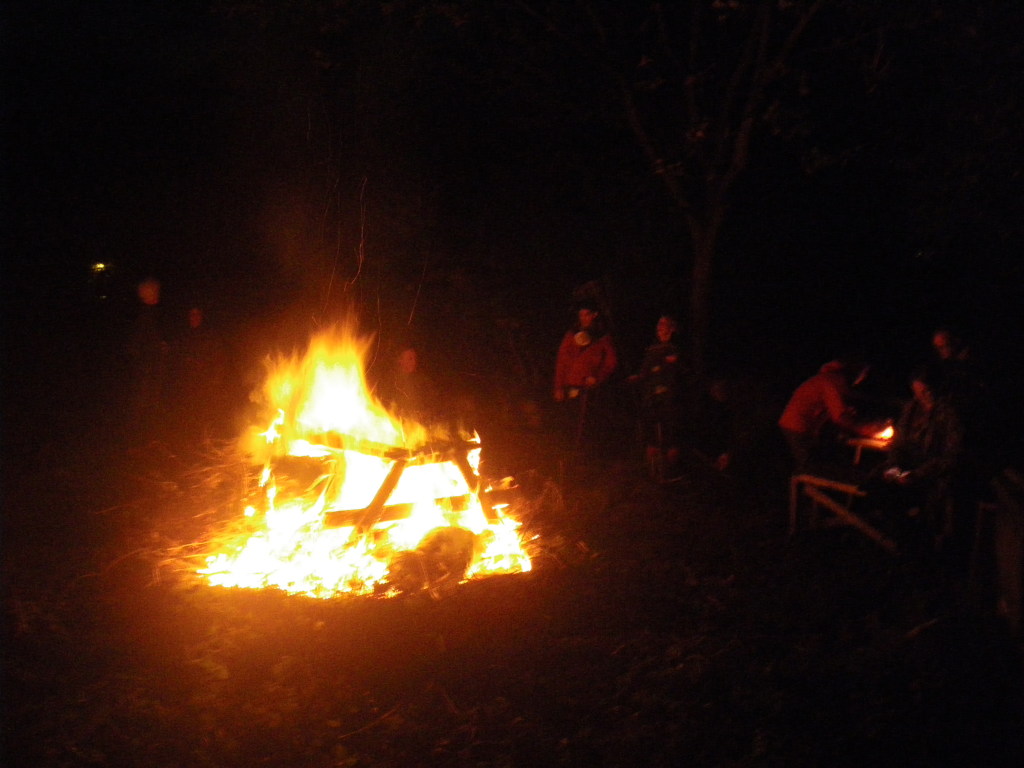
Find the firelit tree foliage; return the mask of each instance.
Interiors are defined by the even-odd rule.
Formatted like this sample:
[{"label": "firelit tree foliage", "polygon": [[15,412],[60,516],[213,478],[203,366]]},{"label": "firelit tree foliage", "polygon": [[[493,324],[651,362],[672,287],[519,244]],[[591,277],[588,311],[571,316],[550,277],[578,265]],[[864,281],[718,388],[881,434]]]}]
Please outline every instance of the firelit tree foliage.
[{"label": "firelit tree foliage", "polygon": [[[763,129],[786,130],[785,119],[796,112],[786,99],[799,98],[801,73],[792,63],[824,3],[818,2],[712,2],[617,4],[579,4],[580,16],[571,21],[521,3],[522,7],[594,64],[594,70],[603,74],[609,85],[608,94],[614,101],[642,151],[650,172],[658,178],[685,221],[690,238],[689,327],[694,369],[703,372],[710,323],[713,268],[719,238],[737,179],[748,167],[756,133]],[[549,4],[555,12],[559,4]]]},{"label": "firelit tree foliage", "polygon": [[[464,109],[469,102],[507,129],[503,138],[557,136],[570,148],[564,174],[587,173],[580,153],[593,153],[593,165],[608,168],[609,142],[632,144],[632,153],[616,147],[617,158],[630,156],[666,193],[690,238],[679,251],[680,283],[689,294],[691,348],[697,370],[703,370],[713,315],[711,302],[716,254],[738,182],[768,154],[789,143],[786,153],[804,174],[854,161],[868,147],[882,155],[887,151],[885,125],[910,127],[905,115],[895,121],[889,88],[914,76],[913,49],[921,35],[968,39],[972,30],[967,18],[948,14],[943,0],[913,0],[896,4],[877,0],[679,0],[670,3],[635,0],[412,0],[388,2],[311,0],[288,4],[223,2],[219,8],[267,27],[278,26],[298,35],[348,116],[338,113],[339,123],[365,127],[349,144],[392,160],[418,136],[430,135],[435,162],[445,152],[436,145],[448,141],[452,158],[474,139],[449,115],[445,131],[429,131],[437,119],[422,112],[439,101]],[[913,109],[936,109],[936,84],[920,82]],[[601,134],[592,144],[584,137]]]},{"label": "firelit tree foliage", "polygon": [[1021,132],[1024,127],[1024,107],[1019,96],[1024,86],[1024,40],[1019,33],[1024,17],[1024,5],[1008,0],[994,2],[953,4],[909,35],[894,37],[886,54],[896,63],[886,95],[894,121],[885,126],[876,124],[874,133],[890,136],[887,148],[895,174],[907,184],[907,220],[916,253],[955,259],[971,254],[961,268],[966,272],[979,272],[979,259],[998,258],[1003,265],[990,272],[996,280],[1012,277],[1004,269],[1016,270],[1016,284],[1021,285],[1020,258],[1005,258],[1020,248],[1021,197],[1011,190],[1019,187],[1022,162]]},{"label": "firelit tree foliage", "polygon": [[538,70],[538,51],[547,59],[561,57],[563,70],[582,72],[595,84],[566,97],[567,102],[590,96],[603,102],[591,110],[621,124],[632,137],[649,174],[658,180],[685,224],[690,248],[680,250],[681,281],[689,293],[689,333],[695,370],[703,372],[713,311],[711,303],[715,257],[736,184],[750,166],[752,153],[763,147],[757,140],[763,133],[813,146],[810,115],[813,91],[831,85],[817,76],[817,67],[827,59],[832,69],[843,70],[858,64],[857,47],[879,29],[876,3],[826,3],[821,0],[692,0],[688,2],[552,2],[518,0],[500,3],[467,3],[465,7],[477,9],[480,23],[496,22],[521,41],[519,61]]}]

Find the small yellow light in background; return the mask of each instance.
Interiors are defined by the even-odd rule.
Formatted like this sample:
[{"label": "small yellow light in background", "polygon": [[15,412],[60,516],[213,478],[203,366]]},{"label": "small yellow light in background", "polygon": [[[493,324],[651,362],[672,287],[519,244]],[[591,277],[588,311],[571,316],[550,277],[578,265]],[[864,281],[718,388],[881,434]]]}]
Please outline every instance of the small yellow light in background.
[{"label": "small yellow light in background", "polygon": [[91,271],[95,274],[99,274],[107,271],[108,267],[107,263],[100,262],[96,262],[91,265]]}]

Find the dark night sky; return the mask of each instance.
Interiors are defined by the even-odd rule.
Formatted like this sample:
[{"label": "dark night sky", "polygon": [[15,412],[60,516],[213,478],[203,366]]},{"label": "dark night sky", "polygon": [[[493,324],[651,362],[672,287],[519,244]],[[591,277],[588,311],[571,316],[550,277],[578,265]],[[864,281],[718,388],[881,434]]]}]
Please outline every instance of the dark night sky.
[{"label": "dark night sky", "polygon": [[[207,304],[225,316],[249,316],[276,307],[308,317],[320,314],[352,271],[359,237],[366,235],[366,262],[354,295],[362,306],[389,305],[397,318],[412,308],[442,325],[509,314],[558,338],[550,324],[564,322],[572,288],[593,277],[607,279],[626,346],[642,345],[660,309],[684,310],[676,257],[685,252],[685,234],[628,136],[591,114],[583,118],[527,93],[452,85],[454,65],[439,55],[405,62],[382,57],[371,62],[401,86],[392,94],[337,92],[343,119],[322,117],[325,96],[299,38],[260,37],[198,12],[199,3],[75,3],[44,0],[6,6],[5,289],[8,320],[33,317],[40,304],[85,297],[89,263],[109,259],[119,269],[118,296],[130,303],[132,282],[150,271],[164,278],[168,302]],[[1007,191],[1005,212],[983,199],[982,254],[966,254],[964,242],[935,244],[904,225],[928,177],[908,181],[903,167],[875,147],[808,178],[786,146],[769,138],[748,178],[737,191],[718,266],[718,326],[724,346],[760,354],[775,345],[815,360],[859,333],[867,345],[914,349],[944,313],[977,321],[1002,354],[1019,334],[1020,273],[1009,268],[998,233],[1020,206]],[[878,103],[864,105],[864,126],[817,124],[826,135],[863,131],[866,145],[887,133]],[[892,127],[912,133],[922,127],[904,114]],[[892,143],[893,150],[927,141],[910,135]],[[971,74],[966,64],[955,75],[969,85]]]}]

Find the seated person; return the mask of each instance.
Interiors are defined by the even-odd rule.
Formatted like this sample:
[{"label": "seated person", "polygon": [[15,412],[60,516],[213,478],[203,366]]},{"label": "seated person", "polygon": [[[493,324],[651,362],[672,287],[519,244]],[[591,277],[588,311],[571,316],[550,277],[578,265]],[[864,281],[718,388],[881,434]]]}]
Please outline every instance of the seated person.
[{"label": "seated person", "polygon": [[947,397],[940,396],[940,377],[933,367],[923,367],[913,372],[909,380],[913,396],[905,406],[897,422],[889,455],[864,488],[890,507],[921,511],[927,526],[938,540],[966,533],[956,529],[951,511],[953,488],[963,451],[963,436],[960,418]]}]

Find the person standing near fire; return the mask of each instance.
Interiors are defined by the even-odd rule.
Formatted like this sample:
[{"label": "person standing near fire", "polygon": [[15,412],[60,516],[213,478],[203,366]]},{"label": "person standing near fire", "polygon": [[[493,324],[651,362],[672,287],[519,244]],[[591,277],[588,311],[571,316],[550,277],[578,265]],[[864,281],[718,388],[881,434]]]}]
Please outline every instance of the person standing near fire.
[{"label": "person standing near fire", "polygon": [[639,371],[628,378],[629,382],[640,386],[640,427],[645,448],[646,465],[654,478],[659,481],[673,479],[677,476],[680,456],[680,433],[685,411],[690,379],[680,349],[676,343],[677,323],[671,316],[663,315],[658,319],[655,329],[655,341],[646,348]]},{"label": "person standing near fire", "polygon": [[384,398],[400,417],[426,424],[432,422],[437,416],[437,393],[432,381],[422,368],[418,350],[412,343],[400,345],[389,377],[384,383]]},{"label": "person standing near fire", "polygon": [[615,346],[596,305],[585,303],[578,307],[576,324],[564,334],[557,353],[553,391],[553,399],[562,406],[565,428],[571,431],[572,445],[577,449],[605,438],[607,420],[601,395],[604,386],[617,367],[618,361]]},{"label": "person standing near fire", "polygon": [[949,326],[940,326],[933,332],[931,342],[934,353],[934,362],[930,364],[939,378],[936,384],[940,395],[948,398],[954,407],[958,409],[961,417],[970,420],[985,400],[987,387],[986,377],[982,373],[980,366],[963,334]]},{"label": "person standing near fire", "polygon": [[937,550],[945,549],[959,565],[966,564],[974,532],[974,513],[977,507],[976,497],[963,495],[964,469],[964,432],[962,420],[949,394],[943,391],[944,373],[939,365],[931,364],[916,369],[908,379],[913,397],[904,406],[896,424],[895,433],[887,459],[874,475],[871,491],[889,507],[918,510]]},{"label": "person standing near fire", "polygon": [[205,311],[200,306],[191,306],[185,316],[184,328],[172,339],[169,390],[169,404],[176,415],[177,433],[188,432],[194,437],[211,433],[219,427],[225,427],[230,405],[231,387],[228,366],[229,357],[227,348],[218,333],[209,327]]},{"label": "person standing near fire", "polygon": [[854,388],[865,380],[870,368],[865,364],[851,360],[839,359],[824,364],[815,375],[801,383],[792,394],[778,422],[779,427],[790,449],[798,471],[805,469],[809,463],[831,460],[840,435],[870,437],[880,429],[880,424],[860,421],[853,405]]},{"label": "person standing near fire", "polygon": [[147,440],[152,437],[151,430],[156,427],[165,405],[164,401],[169,351],[161,310],[161,282],[151,277],[141,281],[136,288],[139,305],[134,327],[128,342],[127,353],[131,386],[130,398],[127,411],[127,428],[131,439]]}]

